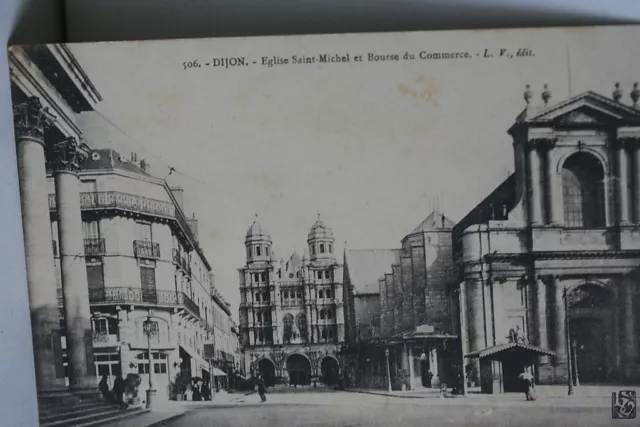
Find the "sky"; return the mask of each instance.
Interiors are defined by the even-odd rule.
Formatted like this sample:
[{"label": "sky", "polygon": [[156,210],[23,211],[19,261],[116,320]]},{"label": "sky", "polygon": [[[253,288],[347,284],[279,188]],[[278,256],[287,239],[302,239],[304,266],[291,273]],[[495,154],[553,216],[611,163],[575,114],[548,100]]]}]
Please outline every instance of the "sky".
[{"label": "sky", "polygon": [[[135,152],[151,164],[151,173],[185,189],[185,210],[199,219],[199,241],[215,273],[217,287],[231,303],[236,317],[239,298],[237,269],[245,262],[244,236],[258,213],[258,221],[270,231],[277,256],[287,259],[294,249],[303,254],[307,235],[318,215],[335,232],[337,253],[341,254],[346,240],[350,249],[399,247],[400,241],[432,211],[435,199],[445,215],[457,222],[513,171],[512,140],[506,131],[526,105],[523,99],[524,86],[529,83],[534,94],[531,107],[540,107],[542,86],[547,83],[552,93],[551,105],[588,89],[610,97],[616,82],[620,82],[626,104],[634,81],[640,80],[640,59],[632,42],[639,35],[637,30],[581,29],[548,30],[370,34],[189,40],[68,45],[104,99],[93,113],[82,113],[87,143],[95,148],[112,148],[124,154]],[[207,67],[184,69],[184,62],[198,59],[202,64],[214,57],[243,56],[259,64],[262,57],[339,53],[362,54],[398,54],[424,52],[470,51],[475,57],[469,60],[425,60],[324,64],[294,64],[271,67],[255,65],[228,69]],[[507,59],[498,55],[502,48],[513,54],[520,48],[530,48],[536,56]],[[495,57],[483,58],[486,48]]]}]

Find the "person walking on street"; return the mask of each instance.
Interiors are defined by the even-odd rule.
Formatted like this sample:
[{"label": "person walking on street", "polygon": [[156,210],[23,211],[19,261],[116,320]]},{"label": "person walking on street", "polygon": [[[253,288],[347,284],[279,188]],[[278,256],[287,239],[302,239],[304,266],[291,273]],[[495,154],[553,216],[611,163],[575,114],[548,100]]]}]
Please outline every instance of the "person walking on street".
[{"label": "person walking on street", "polygon": [[260,395],[261,401],[262,402],[266,402],[266,390],[265,385],[263,381],[259,376],[256,383],[258,390],[258,394]]},{"label": "person walking on street", "polygon": [[524,392],[527,401],[534,401],[536,400],[534,392],[534,379],[531,374],[527,372],[523,372],[517,377],[523,381]]}]

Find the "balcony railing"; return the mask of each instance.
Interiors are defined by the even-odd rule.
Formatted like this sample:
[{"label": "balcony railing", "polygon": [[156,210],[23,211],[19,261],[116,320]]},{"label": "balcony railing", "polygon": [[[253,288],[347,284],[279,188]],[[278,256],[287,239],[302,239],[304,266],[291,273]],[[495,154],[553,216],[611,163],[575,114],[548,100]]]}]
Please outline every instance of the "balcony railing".
[{"label": "balcony railing", "polygon": [[88,238],[84,240],[84,249],[85,255],[90,256],[100,256],[105,254],[105,242],[104,238]]},{"label": "balcony railing", "polygon": [[[80,193],[80,204],[81,210],[102,210],[106,209],[121,210],[172,219],[176,221],[184,235],[189,239],[192,245],[196,241],[195,237],[186,219],[181,211],[171,202],[153,199],[141,196],[114,191],[106,192],[86,192]],[[49,208],[52,212],[56,210],[56,200],[54,194],[49,194]]]},{"label": "balcony railing", "polygon": [[188,259],[182,255],[178,249],[174,248],[172,250],[172,257],[174,265],[182,269],[188,273],[188,275],[191,275],[191,268]]},{"label": "balcony railing", "polygon": [[160,249],[159,244],[154,242],[146,241],[135,240],[133,243],[134,247],[134,256],[138,258],[143,258],[160,259]]},{"label": "balcony railing", "polygon": [[[140,288],[124,287],[106,287],[101,289],[89,289],[89,302],[93,305],[118,304],[150,304],[159,306],[178,307],[184,307],[199,318],[200,316],[200,311],[198,306],[185,294],[181,292],[171,291],[149,290]],[[58,289],[58,301],[59,305],[63,305],[62,289]]]}]

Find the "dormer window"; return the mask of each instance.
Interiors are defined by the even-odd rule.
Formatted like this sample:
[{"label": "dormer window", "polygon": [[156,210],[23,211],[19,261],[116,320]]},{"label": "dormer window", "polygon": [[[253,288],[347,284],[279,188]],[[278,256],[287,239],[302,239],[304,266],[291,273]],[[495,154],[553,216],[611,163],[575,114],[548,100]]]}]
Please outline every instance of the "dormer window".
[{"label": "dormer window", "polygon": [[261,256],[261,248],[260,246],[256,246],[256,256]]},{"label": "dormer window", "polygon": [[325,248],[323,243],[320,243],[319,248],[320,253],[324,253],[325,252]]},{"label": "dormer window", "polygon": [[315,255],[316,254],[315,245],[311,245],[311,251],[312,255]]},{"label": "dormer window", "polygon": [[330,243],[328,243],[328,249],[329,253],[332,253],[332,244]]},{"label": "dormer window", "polygon": [[247,256],[250,257],[252,256],[252,251],[251,247],[247,247]]}]

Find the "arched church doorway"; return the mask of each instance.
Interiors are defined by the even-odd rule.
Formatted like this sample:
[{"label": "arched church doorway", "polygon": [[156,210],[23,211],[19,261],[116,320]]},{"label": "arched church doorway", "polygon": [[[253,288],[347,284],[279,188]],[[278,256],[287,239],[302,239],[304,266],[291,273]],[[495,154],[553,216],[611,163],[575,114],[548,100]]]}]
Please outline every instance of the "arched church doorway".
[{"label": "arched church doorway", "polygon": [[289,381],[291,385],[306,385],[310,384],[311,369],[309,361],[307,358],[299,354],[292,354],[287,358],[286,367],[289,377]]},{"label": "arched church doorway", "polygon": [[339,365],[335,358],[329,356],[322,358],[321,365],[321,379],[324,384],[332,386],[339,384]]},{"label": "arched church doorway", "polygon": [[264,358],[258,362],[258,370],[266,386],[269,387],[275,385],[275,367],[272,361],[268,359]]},{"label": "arched church doorway", "polygon": [[615,346],[615,337],[613,331],[611,296],[607,290],[600,286],[593,284],[584,284],[570,291],[568,295],[570,324],[569,322],[573,374],[578,378],[580,383],[600,383],[613,380],[613,367],[607,364],[616,359],[613,350]]},{"label": "arched church doorway", "polygon": [[563,204],[565,225],[570,227],[593,228],[606,226],[605,213],[604,170],[599,160],[592,154],[585,152],[579,152],[570,156],[563,165],[562,171],[563,193]]}]

